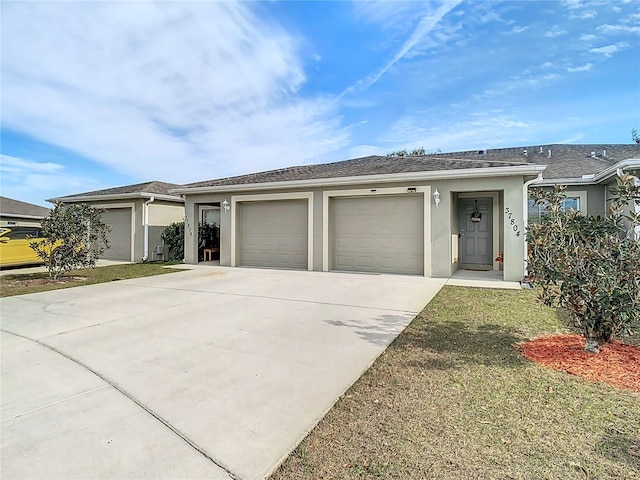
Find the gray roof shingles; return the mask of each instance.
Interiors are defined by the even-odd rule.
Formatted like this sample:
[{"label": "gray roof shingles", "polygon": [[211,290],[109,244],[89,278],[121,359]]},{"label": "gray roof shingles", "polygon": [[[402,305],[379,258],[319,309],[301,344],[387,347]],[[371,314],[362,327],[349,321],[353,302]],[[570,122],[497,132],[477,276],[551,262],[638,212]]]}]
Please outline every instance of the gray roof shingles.
[{"label": "gray roof shingles", "polygon": [[344,177],[403,173],[481,168],[518,166],[527,165],[527,162],[520,162],[493,160],[486,158],[465,159],[451,158],[442,158],[438,156],[414,156],[400,157],[372,156],[325,164],[304,165],[239,176],[186,184],[182,188],[248,184]]},{"label": "gray roof shingles", "polygon": [[583,175],[596,174],[621,161],[633,158],[640,159],[640,144],[585,144],[581,145],[551,144],[544,145],[516,147],[433,154],[422,156],[391,157],[385,156],[372,156],[324,164],[303,165],[250,174],[198,182],[184,185],[179,188],[192,188],[318,179],[357,176],[466,169],[535,165],[548,165],[543,175],[546,179],[563,178],[579,178]]},{"label": "gray roof shingles", "polygon": [[43,218],[48,216],[50,212],[48,208],[25,202],[13,199],[8,197],[0,196],[0,215],[9,216],[22,216]]},{"label": "gray roof shingles", "polygon": [[105,189],[58,197],[61,200],[77,197],[110,195],[133,194],[139,194],[139,193],[172,195],[169,190],[177,188],[181,185],[176,184],[156,181],[152,181],[142,183],[124,186]]}]

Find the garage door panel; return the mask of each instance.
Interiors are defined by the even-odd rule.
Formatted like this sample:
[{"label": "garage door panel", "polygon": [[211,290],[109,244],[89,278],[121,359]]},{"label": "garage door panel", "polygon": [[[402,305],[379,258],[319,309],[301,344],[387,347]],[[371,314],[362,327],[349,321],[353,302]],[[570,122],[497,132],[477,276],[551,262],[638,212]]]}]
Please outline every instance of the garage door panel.
[{"label": "garage door panel", "polygon": [[237,233],[238,237],[238,264],[242,266],[255,266],[300,269],[306,269],[308,265],[308,241],[307,237],[308,225],[308,209],[306,201],[267,201],[265,202],[251,202],[239,203],[239,228]]},{"label": "garage door panel", "polygon": [[132,208],[114,208],[106,211],[101,214],[101,220],[112,228],[108,235],[110,247],[101,257],[109,260],[131,261],[131,242],[132,233],[131,228]]},{"label": "garage door panel", "polygon": [[423,195],[388,196],[376,197],[340,197],[332,200],[332,225],[333,269],[338,270],[390,273],[422,274],[424,269],[423,212]]}]

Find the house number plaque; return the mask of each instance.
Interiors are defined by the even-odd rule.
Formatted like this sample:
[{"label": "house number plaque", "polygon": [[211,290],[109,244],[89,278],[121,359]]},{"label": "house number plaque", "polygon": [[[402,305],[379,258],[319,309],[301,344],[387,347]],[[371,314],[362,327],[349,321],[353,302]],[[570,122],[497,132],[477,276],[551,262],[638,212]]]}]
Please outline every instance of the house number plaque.
[{"label": "house number plaque", "polygon": [[513,232],[514,232],[516,237],[521,237],[522,233],[514,218],[513,217],[513,213],[511,212],[509,206],[505,208],[506,219]]}]

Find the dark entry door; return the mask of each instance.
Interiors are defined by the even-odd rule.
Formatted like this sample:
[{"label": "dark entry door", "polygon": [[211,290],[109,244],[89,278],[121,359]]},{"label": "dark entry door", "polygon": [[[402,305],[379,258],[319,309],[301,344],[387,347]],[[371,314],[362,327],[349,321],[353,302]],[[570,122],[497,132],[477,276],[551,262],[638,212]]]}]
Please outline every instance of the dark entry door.
[{"label": "dark entry door", "polygon": [[459,198],[459,205],[460,237],[459,245],[460,261],[462,267],[468,266],[475,267],[485,266],[492,269],[493,259],[492,216],[493,210],[491,197],[480,197],[476,198]]}]

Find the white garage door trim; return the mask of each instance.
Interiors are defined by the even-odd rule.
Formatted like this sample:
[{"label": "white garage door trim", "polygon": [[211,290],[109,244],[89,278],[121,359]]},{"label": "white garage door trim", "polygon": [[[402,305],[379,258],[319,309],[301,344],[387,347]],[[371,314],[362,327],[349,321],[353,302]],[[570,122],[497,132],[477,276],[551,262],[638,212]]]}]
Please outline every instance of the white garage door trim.
[{"label": "white garage door trim", "polygon": [[135,203],[115,203],[113,204],[89,204],[93,207],[107,210],[122,209],[127,208],[131,210],[131,237],[130,242],[131,246],[130,253],[130,260],[128,261],[134,262],[135,250],[135,217]]},{"label": "white garage door trim", "polygon": [[237,214],[237,203],[288,200],[306,200],[308,208],[307,213],[308,224],[307,227],[307,237],[308,241],[307,250],[307,258],[308,256],[307,269],[313,271],[313,192],[301,192],[299,193],[258,194],[254,195],[236,195],[231,197],[231,232],[231,266],[236,268],[237,264],[236,254]]},{"label": "white garage door trim", "polygon": [[399,187],[368,189],[360,189],[327,191],[323,192],[323,271],[328,272],[330,269],[329,244],[330,246],[329,231],[330,220],[329,215],[329,202],[331,198],[340,197],[361,196],[377,196],[407,194],[410,188],[415,190],[414,195],[423,195],[423,226],[424,230],[423,235],[423,252],[424,266],[423,271],[425,277],[431,277],[431,227],[430,223],[431,211],[431,186],[408,187]]}]

